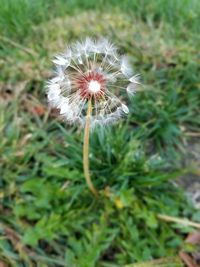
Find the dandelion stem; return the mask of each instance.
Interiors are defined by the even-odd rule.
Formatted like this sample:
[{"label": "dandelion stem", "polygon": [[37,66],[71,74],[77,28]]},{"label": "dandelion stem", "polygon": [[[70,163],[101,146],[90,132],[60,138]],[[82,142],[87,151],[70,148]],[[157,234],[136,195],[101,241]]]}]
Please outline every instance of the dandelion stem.
[{"label": "dandelion stem", "polygon": [[93,184],[90,177],[89,168],[89,144],[90,126],[90,120],[92,109],[92,104],[90,99],[88,102],[88,106],[86,120],[85,128],[84,132],[84,136],[83,153],[83,164],[84,174],[86,181],[87,184],[91,192],[97,197],[98,197],[98,193]]}]

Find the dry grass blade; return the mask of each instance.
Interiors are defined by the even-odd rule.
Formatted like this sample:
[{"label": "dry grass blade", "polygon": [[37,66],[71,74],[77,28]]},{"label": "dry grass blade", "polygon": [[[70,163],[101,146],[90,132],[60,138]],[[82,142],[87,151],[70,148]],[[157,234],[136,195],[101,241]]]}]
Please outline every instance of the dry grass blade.
[{"label": "dry grass blade", "polygon": [[167,258],[163,258],[156,260],[149,261],[138,263],[127,265],[123,266],[126,267],[183,267],[183,266],[182,262],[179,257],[171,257]]},{"label": "dry grass blade", "polygon": [[24,46],[20,44],[15,42],[8,38],[4,36],[0,36],[0,38],[2,41],[3,42],[7,43],[22,50],[23,51],[33,56],[37,56],[37,53],[31,49]]},{"label": "dry grass blade", "polygon": [[173,217],[166,215],[158,214],[157,217],[162,220],[168,222],[176,223],[181,224],[185,226],[189,226],[200,229],[200,224],[189,220],[186,218],[181,218]]},{"label": "dry grass blade", "polygon": [[[11,228],[7,226],[4,224],[0,224],[0,229],[2,229],[5,234],[5,237],[10,240],[12,244],[21,257],[22,258],[26,258],[26,260],[29,264],[30,267],[34,266],[33,265],[30,260],[27,256],[33,255],[36,254],[21,243],[21,239],[19,235]],[[1,264],[0,266],[1,267]]]}]

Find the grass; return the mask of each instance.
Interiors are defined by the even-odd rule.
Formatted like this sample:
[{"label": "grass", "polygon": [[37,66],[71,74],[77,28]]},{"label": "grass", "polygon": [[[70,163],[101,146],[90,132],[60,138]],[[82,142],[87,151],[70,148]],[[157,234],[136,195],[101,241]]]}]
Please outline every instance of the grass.
[{"label": "grass", "polygon": [[[159,213],[179,217],[185,217],[200,222],[200,215],[187,200],[183,191],[175,186],[173,180],[192,170],[193,166],[185,166],[184,162],[191,154],[187,144],[196,142],[191,133],[199,133],[199,102],[200,97],[199,70],[199,37],[198,33],[199,17],[199,1],[145,1],[75,1],[53,1],[1,0],[0,19],[1,42],[0,47],[1,87],[0,104],[1,169],[0,192],[0,262],[15,267],[30,266],[49,267],[59,266],[90,267],[94,266],[115,267],[148,261],[154,259],[176,257],[180,250],[188,251],[188,246],[184,241],[186,234],[194,230],[190,228],[160,221],[157,217]],[[82,167],[82,149],[83,133],[82,129],[68,126],[57,118],[56,114],[48,109],[44,87],[44,83],[52,74],[51,58],[58,52],[62,51],[67,43],[87,36],[107,36],[119,46],[121,51],[128,54],[136,71],[140,73],[144,85],[134,98],[129,100],[130,116],[115,126],[95,130],[91,137],[90,160],[92,179],[101,196],[100,201],[96,202],[85,184]],[[181,262],[176,263],[168,262],[168,267],[183,266]]]},{"label": "grass", "polygon": [[123,1],[113,0],[108,1],[102,0],[97,2],[94,0],[88,1],[90,0],[71,0],[67,1],[63,0],[55,1],[56,0],[47,1],[43,0],[39,1],[17,0],[1,0],[1,9],[0,13],[1,17],[1,31],[10,36],[14,36],[18,39],[30,34],[30,30],[32,26],[56,17],[62,17],[67,14],[71,15],[82,12],[84,10],[91,10],[95,9],[101,11],[107,10],[111,11],[116,9],[121,11],[129,16],[133,14],[141,20],[146,22],[150,19],[157,23],[161,21],[168,23],[172,25],[175,23],[176,27],[181,28],[183,24],[187,24],[187,27],[191,28],[198,33],[198,17],[200,14],[200,4],[198,0],[177,0],[175,1],[171,0],[167,1],[163,0],[154,1],[142,0],[143,1],[135,0],[134,1],[128,0]]}]

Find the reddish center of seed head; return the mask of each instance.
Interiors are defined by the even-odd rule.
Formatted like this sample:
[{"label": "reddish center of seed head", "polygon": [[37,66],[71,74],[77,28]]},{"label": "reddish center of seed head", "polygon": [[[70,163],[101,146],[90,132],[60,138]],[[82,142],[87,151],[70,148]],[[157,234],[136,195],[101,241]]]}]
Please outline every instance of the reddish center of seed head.
[{"label": "reddish center of seed head", "polygon": [[93,97],[96,99],[102,97],[105,91],[105,79],[102,74],[95,72],[91,72],[87,74],[84,74],[86,75],[80,77],[78,81],[78,85],[80,92],[81,96],[84,98],[89,99]]}]

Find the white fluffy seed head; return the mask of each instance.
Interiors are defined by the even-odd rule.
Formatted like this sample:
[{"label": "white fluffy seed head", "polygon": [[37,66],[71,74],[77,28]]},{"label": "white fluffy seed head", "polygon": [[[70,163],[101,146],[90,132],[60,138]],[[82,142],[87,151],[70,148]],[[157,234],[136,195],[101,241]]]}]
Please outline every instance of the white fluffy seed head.
[{"label": "white fluffy seed head", "polygon": [[93,129],[97,125],[107,125],[116,121],[124,114],[129,114],[129,109],[120,99],[120,92],[126,90],[129,95],[133,95],[136,87],[139,83],[138,79],[138,75],[133,75],[132,67],[129,62],[128,57],[119,55],[116,47],[111,42],[106,39],[101,39],[97,41],[93,40],[90,38],[86,38],[86,40],[82,42],[77,42],[66,49],[65,53],[57,56],[53,61],[56,66],[56,76],[48,82],[47,89],[48,98],[50,105],[60,110],[60,113],[65,120],[71,123],[78,123],[83,126],[84,126],[86,120],[87,106],[88,100],[91,99],[92,103],[91,126]]}]

